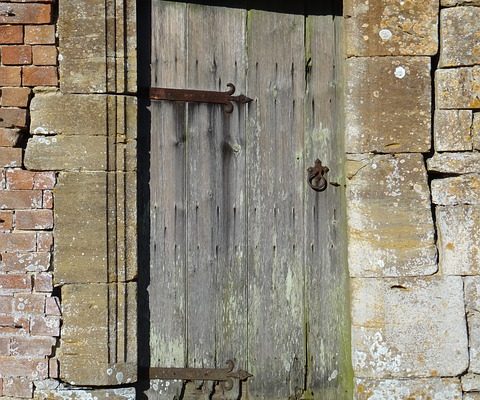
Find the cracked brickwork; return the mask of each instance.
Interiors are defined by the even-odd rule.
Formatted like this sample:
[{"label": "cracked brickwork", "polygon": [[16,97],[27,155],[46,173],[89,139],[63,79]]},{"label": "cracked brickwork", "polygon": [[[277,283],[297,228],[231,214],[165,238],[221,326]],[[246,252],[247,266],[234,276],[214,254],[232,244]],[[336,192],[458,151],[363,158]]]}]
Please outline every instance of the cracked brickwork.
[{"label": "cracked brickwork", "polygon": [[0,398],[32,398],[36,383],[58,376],[58,366],[55,357],[55,350],[60,332],[61,314],[59,300],[54,294],[52,261],[54,220],[53,215],[53,191],[56,184],[56,172],[51,170],[37,171],[29,170],[24,163],[24,152],[30,121],[29,106],[34,93],[41,88],[58,86],[57,55],[53,2],[43,0],[19,3],[9,2],[0,2],[0,210]]}]

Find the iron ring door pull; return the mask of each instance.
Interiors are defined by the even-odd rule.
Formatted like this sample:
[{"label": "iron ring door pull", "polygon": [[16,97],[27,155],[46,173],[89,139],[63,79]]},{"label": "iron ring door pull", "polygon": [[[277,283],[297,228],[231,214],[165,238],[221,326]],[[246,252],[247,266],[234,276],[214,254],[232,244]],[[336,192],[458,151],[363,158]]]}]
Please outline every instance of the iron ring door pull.
[{"label": "iron ring door pull", "polygon": [[327,187],[328,183],[325,177],[325,174],[328,173],[329,169],[327,166],[322,166],[322,162],[318,159],[316,159],[314,165],[314,166],[307,168],[307,180],[310,187],[315,191],[320,192],[324,191]]}]

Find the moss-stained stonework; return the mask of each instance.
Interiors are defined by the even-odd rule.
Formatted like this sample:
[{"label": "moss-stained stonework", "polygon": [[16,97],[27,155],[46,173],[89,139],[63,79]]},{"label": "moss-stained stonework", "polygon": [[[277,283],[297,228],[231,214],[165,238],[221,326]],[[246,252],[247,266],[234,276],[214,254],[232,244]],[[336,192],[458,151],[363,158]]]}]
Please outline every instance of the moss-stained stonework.
[{"label": "moss-stained stonework", "polygon": [[346,74],[348,78],[346,85],[346,112],[345,116],[346,128],[346,140],[345,144],[347,153],[355,153],[378,152],[384,153],[407,152],[425,152],[430,149],[431,135],[431,118],[430,114],[431,102],[431,91],[430,60],[426,57],[377,57],[365,58],[349,58],[346,63]]},{"label": "moss-stained stonework", "polygon": [[433,55],[437,52],[438,18],[439,0],[421,1],[400,1],[382,0],[368,1],[344,0],[344,13],[346,17],[347,55],[362,56],[393,55]]}]

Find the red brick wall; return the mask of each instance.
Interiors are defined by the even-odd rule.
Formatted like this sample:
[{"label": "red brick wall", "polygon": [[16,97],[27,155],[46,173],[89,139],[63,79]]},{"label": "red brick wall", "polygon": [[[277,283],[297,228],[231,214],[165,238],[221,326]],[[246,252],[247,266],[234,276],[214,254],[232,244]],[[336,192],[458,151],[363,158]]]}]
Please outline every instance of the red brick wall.
[{"label": "red brick wall", "polygon": [[51,257],[53,242],[53,201],[52,190],[56,182],[55,172],[38,172],[26,170],[23,165],[23,149],[28,133],[28,107],[36,86],[57,86],[58,82],[56,37],[53,18],[54,6],[53,1],[15,0],[12,2],[0,2],[0,204],[0,397],[31,398],[34,387],[33,382],[57,376],[56,362],[51,359],[60,329],[60,311],[58,299],[53,296]]}]

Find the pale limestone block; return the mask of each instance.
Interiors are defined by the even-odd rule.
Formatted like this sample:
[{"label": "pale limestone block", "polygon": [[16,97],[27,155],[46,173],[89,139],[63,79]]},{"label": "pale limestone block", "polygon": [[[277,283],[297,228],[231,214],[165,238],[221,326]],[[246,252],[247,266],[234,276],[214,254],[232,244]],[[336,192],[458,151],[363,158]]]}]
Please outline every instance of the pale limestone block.
[{"label": "pale limestone block", "polygon": [[433,157],[427,160],[427,167],[429,171],[444,173],[463,174],[480,172],[480,153],[474,152],[462,152],[460,153],[435,153]]},{"label": "pale limestone block", "polygon": [[112,400],[136,400],[136,395],[135,388],[131,387],[127,388],[107,389],[95,389],[97,390],[81,389],[76,390],[69,388],[62,388],[58,390],[36,390],[34,394],[34,400]]},{"label": "pale limestone block", "polygon": [[439,0],[401,2],[393,0],[384,0],[368,2],[352,0],[345,0],[344,5],[344,14],[348,17],[345,21],[347,44],[347,56],[402,55],[434,55],[437,51]]},{"label": "pale limestone block", "polygon": [[68,283],[102,282],[113,281],[130,281],[137,275],[136,262],[137,255],[136,236],[136,182],[135,173],[75,172],[59,174],[55,193],[55,240],[54,244],[55,254],[55,280],[57,284]]},{"label": "pale limestone block", "polygon": [[105,173],[60,173],[54,195],[55,204],[54,225],[55,239],[54,243],[55,257],[54,263],[56,284],[79,282],[107,282],[108,265],[107,258],[107,177]]},{"label": "pale limestone block", "polygon": [[433,203],[439,205],[450,205],[467,204],[480,205],[480,174],[475,173],[473,174],[463,175],[455,177],[451,177],[442,179],[435,179],[431,182],[432,198]]},{"label": "pale limestone block", "polygon": [[441,0],[441,6],[444,7],[450,7],[460,5],[470,5],[479,6],[480,4],[480,0]]},{"label": "pale limestone block", "polygon": [[473,146],[475,150],[480,150],[480,112],[479,114],[478,112],[473,114],[472,134],[473,142]]},{"label": "pale limestone block", "polygon": [[426,57],[373,57],[369,58],[354,58],[347,60],[346,64],[348,80],[346,93],[346,153],[355,153],[378,152],[387,153],[410,152],[426,152],[430,151],[431,135],[431,92],[430,59]]},{"label": "pale limestone block", "polygon": [[463,399],[464,400],[480,400],[480,393],[476,392],[472,392],[470,393],[465,393]]},{"label": "pale limestone block", "polygon": [[437,271],[436,247],[434,241],[434,230],[427,177],[422,154],[401,154],[399,155],[349,155],[347,162],[348,242],[348,260],[351,277],[429,275]]},{"label": "pale limestone block", "polygon": [[458,205],[460,206],[436,207],[436,214],[438,237],[439,259],[439,267],[442,274],[449,275],[472,275],[480,273],[480,207],[465,205]]},{"label": "pale limestone block", "polygon": [[[83,284],[63,285],[62,290],[62,308],[63,322],[60,347],[58,353],[61,380],[72,385],[117,385],[135,382],[137,369],[136,362],[136,282],[124,284]],[[117,302],[117,293],[125,293]]]},{"label": "pale limestone block", "polygon": [[480,108],[480,66],[468,67],[445,69],[438,69],[435,76],[436,88],[436,106],[440,109],[476,109]]},{"label": "pale limestone block", "polygon": [[106,112],[107,96],[103,95],[90,95],[62,94],[58,91],[53,92],[47,92],[37,93],[32,100],[30,110],[31,116],[30,133],[36,135],[46,135],[55,134],[74,135],[97,136],[107,135],[107,123]]},{"label": "pale limestone block", "polygon": [[472,127],[472,110],[436,110],[434,117],[434,146],[436,151],[456,151],[473,150],[471,129]]},{"label": "pale limestone block", "polygon": [[462,393],[459,378],[440,378],[420,379],[398,380],[389,379],[383,380],[363,379],[355,378],[355,400],[390,400],[423,399],[462,400]]},{"label": "pale limestone block", "polygon": [[352,299],[352,359],[355,376],[359,378],[394,378],[455,376],[463,373],[468,366],[468,346],[463,295],[463,283],[461,277],[451,276],[432,276],[428,277],[376,279],[355,278],[351,281]]},{"label": "pale limestone block", "polygon": [[480,26],[479,22],[480,16],[480,8],[474,7],[455,7],[441,10],[440,19],[440,54],[439,67],[466,66],[480,64]]},{"label": "pale limestone block", "polygon": [[462,376],[461,379],[462,387],[463,391],[469,392],[472,391],[480,391],[480,375],[469,373],[467,374]]},{"label": "pale limestone block", "polygon": [[38,170],[80,170],[101,171],[106,170],[107,166],[106,148],[107,142],[106,137],[98,136],[81,136],[77,135],[73,136],[62,135],[50,136],[41,136],[37,135],[29,139],[25,152],[24,159],[24,163],[27,169]]},{"label": "pale limestone block", "polygon": [[59,35],[60,86],[63,92],[87,93],[92,92],[106,92],[107,88],[106,81],[106,18],[105,1],[97,0],[77,0],[59,3],[58,31]]},{"label": "pale limestone block", "polygon": [[480,276],[469,276],[464,278],[465,302],[467,314],[469,334],[470,362],[469,372],[476,373],[476,374],[480,373]]}]

